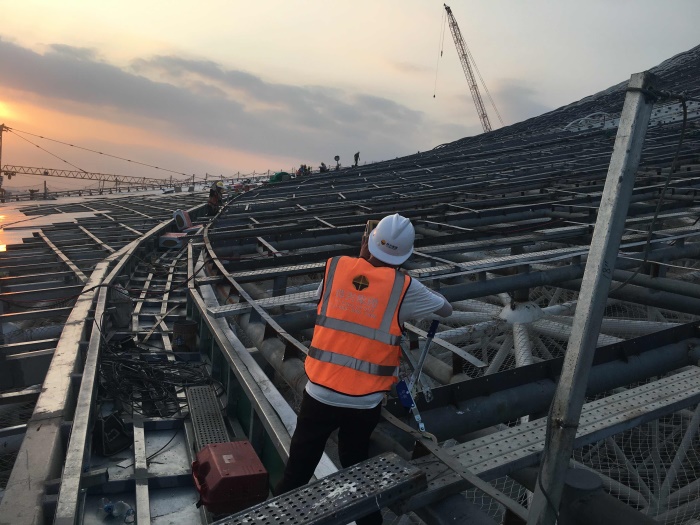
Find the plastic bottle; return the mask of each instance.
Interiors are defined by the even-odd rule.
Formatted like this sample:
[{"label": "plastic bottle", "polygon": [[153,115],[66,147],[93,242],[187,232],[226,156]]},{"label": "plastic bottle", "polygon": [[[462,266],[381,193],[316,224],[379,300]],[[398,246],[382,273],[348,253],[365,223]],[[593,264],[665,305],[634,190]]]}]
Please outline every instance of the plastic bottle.
[{"label": "plastic bottle", "polygon": [[128,515],[129,511],[133,512],[130,505],[120,500],[114,504],[113,510],[112,512],[112,516],[117,517],[124,517]]},{"label": "plastic bottle", "polygon": [[101,498],[97,510],[97,515],[98,519],[104,519],[108,516],[112,515],[114,507],[113,503],[107,498]]},{"label": "plastic bottle", "polygon": [[124,518],[125,523],[133,523],[133,519],[129,518],[134,515],[134,511],[128,503],[120,500],[113,503],[107,498],[101,498],[98,507],[98,518],[103,520],[108,517],[119,518]]}]

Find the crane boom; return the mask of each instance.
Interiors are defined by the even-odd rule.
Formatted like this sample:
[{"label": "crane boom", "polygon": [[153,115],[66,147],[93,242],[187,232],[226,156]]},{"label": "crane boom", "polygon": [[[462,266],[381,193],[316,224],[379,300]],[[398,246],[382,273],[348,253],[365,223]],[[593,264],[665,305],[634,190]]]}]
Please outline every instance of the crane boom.
[{"label": "crane boom", "polygon": [[30,167],[9,165],[4,165],[0,171],[0,173],[11,176],[18,174],[36,175],[54,177],[94,180],[117,183],[123,185],[154,186],[169,186],[174,182],[180,183],[183,181],[176,181],[153,178],[129,176],[123,175],[97,173],[82,171],[61,170]]},{"label": "crane boom", "polygon": [[465,75],[469,84],[470,89],[482,126],[484,132],[488,132],[492,130],[490,122],[487,114],[469,61],[469,57],[466,45],[462,36],[460,30],[449,6],[444,4],[448,19],[450,28],[457,50]]}]

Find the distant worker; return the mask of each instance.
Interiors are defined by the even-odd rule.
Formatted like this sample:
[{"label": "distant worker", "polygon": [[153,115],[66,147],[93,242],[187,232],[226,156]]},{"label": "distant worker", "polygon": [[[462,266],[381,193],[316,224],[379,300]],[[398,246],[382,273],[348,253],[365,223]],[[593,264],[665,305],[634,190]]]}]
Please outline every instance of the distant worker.
[{"label": "distant worker", "polygon": [[[339,460],[344,469],[368,458],[370,437],[379,421],[383,397],[397,381],[397,370],[401,353],[400,346],[403,324],[407,319],[418,319],[434,313],[445,318],[452,314],[452,307],[445,298],[398,269],[412,255],[415,232],[410,220],[397,214],[383,218],[372,231],[370,221],[363,236],[360,257],[341,256],[333,257],[326,262],[325,277],[318,289],[317,320],[305,364],[308,379],[290,448],[289,460],[281,479],[273,493],[279,495],[304,485],[310,480],[321,457],[330,434],[337,428]],[[356,520],[357,525],[372,525],[382,523],[381,511]]]},{"label": "distant worker", "polygon": [[360,157],[360,153],[359,151],[354,154],[354,166],[357,168]]},{"label": "distant worker", "polygon": [[299,169],[297,170],[296,175],[299,176],[306,176],[310,175],[311,172],[311,168],[305,164],[301,164]]},{"label": "distant worker", "polygon": [[207,215],[210,216],[216,215],[223,204],[223,192],[224,186],[222,181],[218,181],[213,183],[210,189],[209,196],[207,204]]},{"label": "distant worker", "polygon": [[324,162],[321,162],[320,166],[319,167],[319,171],[320,173],[324,173],[329,171],[327,166],[326,166]]}]

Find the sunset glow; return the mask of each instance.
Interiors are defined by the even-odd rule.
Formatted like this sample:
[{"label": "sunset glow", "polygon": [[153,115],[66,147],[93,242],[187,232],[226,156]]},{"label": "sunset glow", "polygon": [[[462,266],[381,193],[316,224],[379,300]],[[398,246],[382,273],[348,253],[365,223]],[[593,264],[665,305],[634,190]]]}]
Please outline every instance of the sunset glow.
[{"label": "sunset glow", "polygon": [[[443,39],[443,4],[416,0],[348,0],[291,2],[276,0],[257,3],[240,0],[211,0],[201,5],[153,0],[146,9],[141,1],[99,2],[87,8],[81,0],[25,0],[4,5],[0,44],[0,124],[43,137],[3,133],[3,164],[169,178],[170,170],[191,175],[250,173],[332,163],[336,154],[345,166],[359,150],[363,162],[386,160],[481,133],[481,126],[449,30]],[[505,125],[520,122],[605,89],[698,44],[696,20],[700,19],[700,2],[677,0],[674,10],[655,0],[639,0],[633,11],[623,2],[553,3],[547,0],[476,1],[452,6],[462,32]],[[26,176],[4,181],[6,189],[43,185],[41,178]],[[131,163],[86,151],[91,150],[135,161]],[[50,187],[58,189],[64,181],[53,180]],[[156,171],[136,162],[166,168]]]}]

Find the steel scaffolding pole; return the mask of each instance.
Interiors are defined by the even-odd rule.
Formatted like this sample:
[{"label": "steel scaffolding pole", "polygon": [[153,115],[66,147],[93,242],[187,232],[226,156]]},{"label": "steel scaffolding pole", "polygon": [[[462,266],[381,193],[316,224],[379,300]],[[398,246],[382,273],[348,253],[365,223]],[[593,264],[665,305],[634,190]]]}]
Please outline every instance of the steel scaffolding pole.
[{"label": "steel scaffolding pole", "polygon": [[620,244],[641,152],[653,104],[641,90],[647,90],[653,81],[653,75],[645,72],[632,75],[630,79],[594,231],[570,338],[561,375],[550,411],[547,427],[547,437],[538,482],[529,512],[528,525],[552,525],[556,520],[565,477],[572,451],[602,319]]}]

